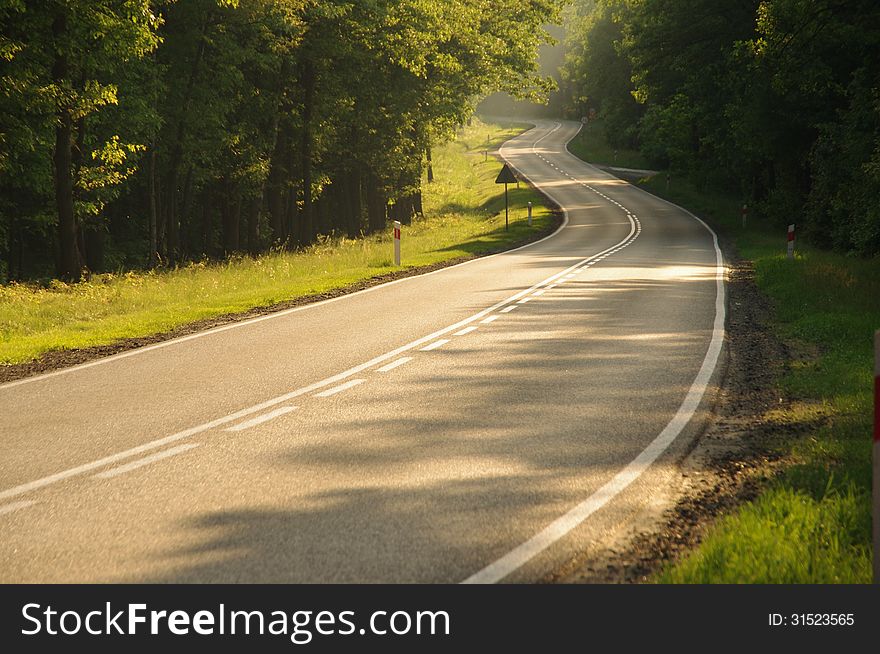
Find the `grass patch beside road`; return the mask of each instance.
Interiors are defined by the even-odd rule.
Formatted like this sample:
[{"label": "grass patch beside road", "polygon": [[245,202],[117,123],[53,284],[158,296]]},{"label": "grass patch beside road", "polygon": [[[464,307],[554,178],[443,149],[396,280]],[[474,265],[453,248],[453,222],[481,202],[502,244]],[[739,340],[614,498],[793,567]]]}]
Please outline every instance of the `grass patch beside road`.
[{"label": "grass patch beside road", "polygon": [[863,583],[871,582],[871,432],[873,368],[873,333],[880,325],[880,261],[854,258],[798,243],[795,261],[786,260],[786,228],[766,226],[753,216],[748,227],[742,229],[739,198],[698,190],[684,179],[674,179],[668,192],[662,175],[643,182],[641,186],[695,212],[735,242],[739,255],[753,262],[757,285],[774,304],[773,328],[794,354],[791,365],[778,382],[780,391],[789,398],[788,407],[767,417],[788,432],[775,447],[791,462],[755,501],[717,522],[698,549],[657,576],[657,581],[671,583]]},{"label": "grass patch beside road", "polygon": [[[787,406],[764,417],[782,427],[783,435],[773,446],[790,464],[768,484],[758,498],[718,521],[708,532],[702,544],[682,560],[665,568],[654,580],[663,583],[871,583],[871,447],[873,386],[873,332],[880,327],[880,259],[867,260],[855,258],[798,243],[794,262],[786,259],[786,229],[762,223],[761,217],[752,215],[746,228],[741,225],[741,198],[697,187],[685,178],[673,176],[668,188],[664,174],[640,181],[642,188],[685,207],[706,220],[734,243],[740,256],[753,262],[757,286],[770,298],[775,310],[771,326],[794,354],[791,365],[778,381],[779,391],[789,399]],[[586,161],[609,165],[609,154],[600,145],[586,151]],[[638,159],[629,159],[634,168]]]},{"label": "grass patch beside road", "polygon": [[[162,333],[189,323],[338,289],[387,273],[513,247],[552,225],[553,214],[543,206],[541,197],[523,184],[521,189],[510,188],[511,230],[505,233],[503,187],[493,183],[502,165],[490,155],[486,161],[483,154],[488,138],[490,150],[524,130],[525,126],[484,124],[476,119],[472,126],[463,129],[456,141],[434,149],[435,183],[423,185],[425,218],[402,229],[402,268],[393,267],[390,232],[359,239],[332,238],[296,253],[280,252],[255,258],[243,257],[220,263],[196,263],[170,271],[97,275],[87,282],[71,285],[55,282],[47,288],[20,284],[0,286],[0,365],[30,361],[49,351],[109,344],[121,339]],[[533,227],[527,227],[524,206],[528,200],[534,205]]]}]

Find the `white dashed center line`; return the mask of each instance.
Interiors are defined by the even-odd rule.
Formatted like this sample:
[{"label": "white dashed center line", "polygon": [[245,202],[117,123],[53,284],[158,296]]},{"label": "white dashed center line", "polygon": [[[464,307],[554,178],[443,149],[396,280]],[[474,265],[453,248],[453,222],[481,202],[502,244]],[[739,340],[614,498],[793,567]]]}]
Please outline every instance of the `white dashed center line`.
[{"label": "white dashed center line", "polygon": [[328,397],[358,385],[366,381],[365,379],[353,379],[349,381],[316,394],[315,397]]},{"label": "white dashed center line", "polygon": [[196,443],[189,443],[165,450],[157,453],[115,468],[98,473],[93,476],[101,478],[111,478],[131,471],[152,463],[175,455],[192,449],[200,445]]},{"label": "white dashed center line", "polygon": [[388,372],[412,360],[414,357],[402,357],[388,364],[377,369],[380,372]]},{"label": "white dashed center line", "polygon": [[432,343],[422,348],[421,347],[421,351],[431,351],[440,347],[451,341],[448,339],[438,339]]},{"label": "white dashed center line", "polygon": [[0,515],[10,513],[23,508],[36,504],[36,501],[26,500],[11,503],[0,507]]},{"label": "white dashed center line", "polygon": [[274,418],[292,411],[297,408],[294,406],[283,406],[264,414],[255,417],[251,419],[235,425],[226,429],[227,432],[238,432],[268,421]]}]

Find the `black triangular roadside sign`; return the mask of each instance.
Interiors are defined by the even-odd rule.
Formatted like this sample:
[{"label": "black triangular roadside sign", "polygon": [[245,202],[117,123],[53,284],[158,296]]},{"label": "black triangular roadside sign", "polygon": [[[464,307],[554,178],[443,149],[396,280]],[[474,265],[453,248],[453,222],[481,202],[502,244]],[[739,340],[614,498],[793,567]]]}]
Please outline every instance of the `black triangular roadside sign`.
[{"label": "black triangular roadside sign", "polygon": [[517,179],[509,166],[505,164],[499,174],[495,181],[496,184],[509,183],[516,183]]}]

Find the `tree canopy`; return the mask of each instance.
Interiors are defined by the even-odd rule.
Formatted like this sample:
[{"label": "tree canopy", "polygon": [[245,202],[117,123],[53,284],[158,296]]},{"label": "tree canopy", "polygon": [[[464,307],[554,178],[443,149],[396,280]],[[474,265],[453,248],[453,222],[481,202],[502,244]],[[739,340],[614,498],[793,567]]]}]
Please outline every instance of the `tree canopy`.
[{"label": "tree canopy", "polygon": [[814,241],[868,256],[880,254],[880,209],[876,200],[880,179],[880,5],[870,0],[746,0],[720,3],[710,0],[578,0],[569,15],[569,55],[564,68],[571,113],[579,117],[594,108],[603,121],[610,144],[639,147],[656,165],[686,173],[702,184],[709,183],[742,195],[765,219],[782,224],[797,222]]},{"label": "tree canopy", "polygon": [[518,93],[548,86],[537,72],[537,47],[549,39],[541,26],[556,20],[559,0],[51,0],[39,3],[0,0],[0,280],[56,275],[77,280],[83,271],[175,263],[185,260],[309,244],[320,234],[342,233],[354,236],[383,228],[389,215],[407,223],[421,211],[420,184],[431,143],[448,137],[470,116],[479,97],[498,89]]}]

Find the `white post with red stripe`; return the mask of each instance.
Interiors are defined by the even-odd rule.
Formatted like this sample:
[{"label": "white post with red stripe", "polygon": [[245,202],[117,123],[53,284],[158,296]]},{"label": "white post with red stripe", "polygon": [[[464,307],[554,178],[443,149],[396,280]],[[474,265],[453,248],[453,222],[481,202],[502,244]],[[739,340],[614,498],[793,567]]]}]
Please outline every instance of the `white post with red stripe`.
[{"label": "white post with red stripe", "polygon": [[742,207],[741,214],[742,212],[742,228],[746,228],[747,223],[748,209],[747,204],[743,204]]},{"label": "white post with red stripe", "polygon": [[874,344],[875,354],[874,383],[874,419],[873,442],[873,580],[875,584],[880,584],[880,329],[875,334]]},{"label": "white post with red stripe", "polygon": [[787,237],[788,241],[787,246],[787,259],[794,259],[795,232],[795,225],[791,223],[788,227],[788,232]]},{"label": "white post with red stripe", "polygon": [[394,221],[393,226],[393,235],[394,257],[394,266],[401,266],[401,223],[398,221]]}]

